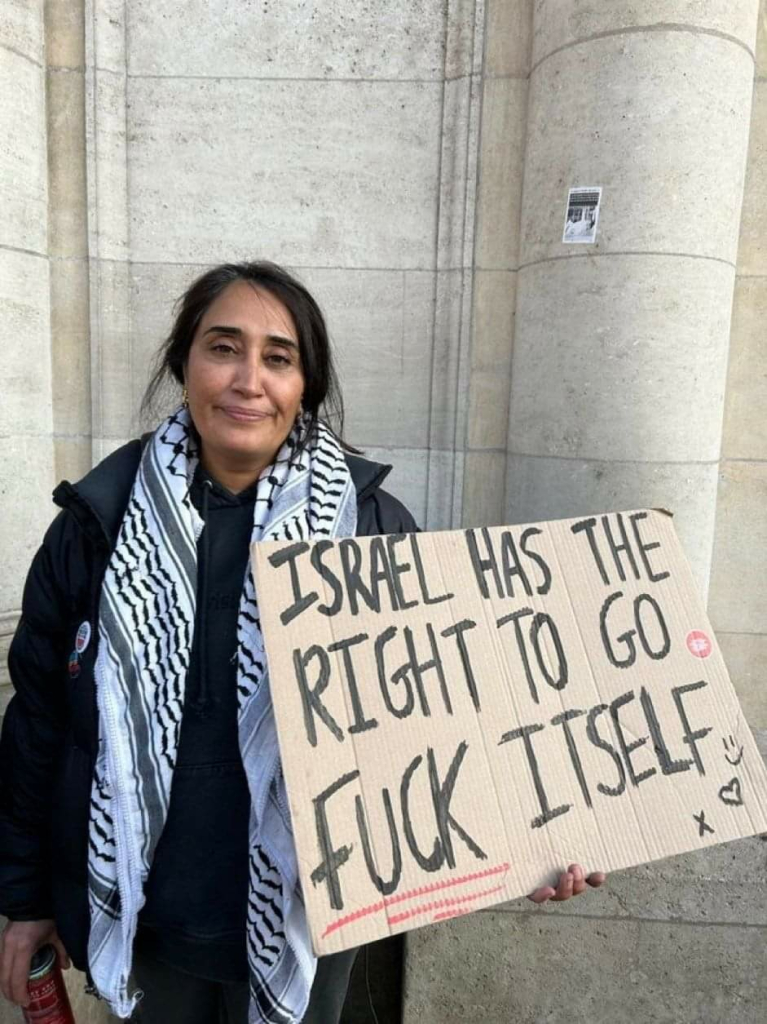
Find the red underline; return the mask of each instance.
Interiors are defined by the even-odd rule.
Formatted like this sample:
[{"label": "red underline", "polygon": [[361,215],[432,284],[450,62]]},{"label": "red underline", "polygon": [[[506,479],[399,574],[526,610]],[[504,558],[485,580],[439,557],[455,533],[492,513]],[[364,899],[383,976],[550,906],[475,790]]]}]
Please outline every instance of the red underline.
[{"label": "red underline", "polygon": [[[330,923],[322,934],[322,938],[341,928],[362,918],[381,911],[389,907],[413,898],[498,874],[507,872],[510,866],[507,862],[487,869],[455,878],[446,879],[424,886],[378,901],[342,917]],[[399,916],[397,920],[403,919]]]},{"label": "red underline", "polygon": [[461,908],[452,910],[437,914],[432,918],[432,922],[437,922],[437,921],[464,915],[471,913],[471,908]]},{"label": "red underline", "polygon": [[472,901],[502,891],[504,887],[501,885],[490,889],[468,894],[464,896],[444,899],[431,902],[391,917],[387,917],[388,924],[396,924],[420,914],[444,907],[448,907]]}]

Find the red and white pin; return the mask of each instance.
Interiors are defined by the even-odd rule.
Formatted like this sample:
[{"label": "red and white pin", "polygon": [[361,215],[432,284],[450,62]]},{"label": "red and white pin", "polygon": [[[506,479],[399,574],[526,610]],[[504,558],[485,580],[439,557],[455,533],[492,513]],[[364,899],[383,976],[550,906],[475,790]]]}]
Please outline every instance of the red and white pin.
[{"label": "red and white pin", "polygon": [[696,629],[689,632],[686,638],[686,645],[690,653],[695,657],[703,659],[709,657],[713,649],[713,644],[708,634],[701,630]]}]

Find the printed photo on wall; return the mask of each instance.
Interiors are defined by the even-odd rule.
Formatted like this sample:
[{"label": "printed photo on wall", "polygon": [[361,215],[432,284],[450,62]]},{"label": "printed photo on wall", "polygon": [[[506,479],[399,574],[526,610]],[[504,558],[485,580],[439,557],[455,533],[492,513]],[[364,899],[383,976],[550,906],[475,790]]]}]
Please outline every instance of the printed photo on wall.
[{"label": "printed photo on wall", "polygon": [[594,243],[596,239],[597,225],[602,191],[601,187],[577,187],[569,189],[566,217],[562,241],[569,244],[576,243]]}]

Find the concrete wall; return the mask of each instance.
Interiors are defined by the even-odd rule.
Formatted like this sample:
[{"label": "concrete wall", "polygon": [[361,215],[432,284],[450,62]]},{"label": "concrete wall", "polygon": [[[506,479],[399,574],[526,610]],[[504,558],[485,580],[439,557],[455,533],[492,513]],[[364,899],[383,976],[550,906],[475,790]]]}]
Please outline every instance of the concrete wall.
[{"label": "concrete wall", "polygon": [[0,370],[0,434],[4,439],[5,455],[0,468],[0,494],[3,510],[3,536],[12,541],[3,548],[3,573],[0,579],[0,651],[5,672],[5,651],[16,622],[21,582],[49,518],[48,499],[53,468],[50,345],[50,294],[48,248],[48,188],[43,3],[18,0],[4,6],[0,39],[0,133],[3,142],[0,153],[0,298],[4,358]]},{"label": "concrete wall", "polygon": [[384,31],[379,26],[380,10],[366,3],[250,5],[228,2],[184,5],[88,0],[87,58],[94,451],[104,452],[136,433],[137,411],[152,353],[169,326],[173,300],[207,264],[265,256],[288,265],[315,291],[330,319],[348,404],[347,436],[372,456],[397,463],[396,486],[422,523],[443,527],[457,520],[461,491],[465,395],[456,382],[468,339],[478,101],[476,83],[481,63],[482,5],[469,0],[388,3]]}]

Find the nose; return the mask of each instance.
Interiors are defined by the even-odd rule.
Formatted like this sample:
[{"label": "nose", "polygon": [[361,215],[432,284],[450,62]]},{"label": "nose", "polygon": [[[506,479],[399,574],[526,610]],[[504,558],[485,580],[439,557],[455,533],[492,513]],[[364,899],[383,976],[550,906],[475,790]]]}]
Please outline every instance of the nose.
[{"label": "nose", "polygon": [[249,353],[240,363],[236,380],[234,386],[235,390],[248,397],[254,397],[263,394],[261,367],[258,353]]}]

